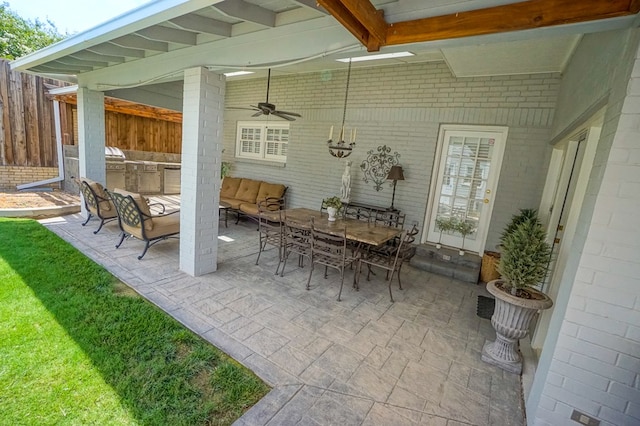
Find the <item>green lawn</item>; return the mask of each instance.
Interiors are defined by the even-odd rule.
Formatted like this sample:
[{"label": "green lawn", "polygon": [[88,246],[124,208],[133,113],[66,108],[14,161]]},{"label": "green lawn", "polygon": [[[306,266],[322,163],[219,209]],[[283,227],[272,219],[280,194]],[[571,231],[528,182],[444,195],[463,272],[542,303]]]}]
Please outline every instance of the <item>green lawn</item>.
[{"label": "green lawn", "polygon": [[36,221],[0,218],[0,425],[88,424],[105,425],[150,424],[167,425],[230,424],[268,392],[270,388],[248,370],[182,326],[166,314],[145,300]]}]

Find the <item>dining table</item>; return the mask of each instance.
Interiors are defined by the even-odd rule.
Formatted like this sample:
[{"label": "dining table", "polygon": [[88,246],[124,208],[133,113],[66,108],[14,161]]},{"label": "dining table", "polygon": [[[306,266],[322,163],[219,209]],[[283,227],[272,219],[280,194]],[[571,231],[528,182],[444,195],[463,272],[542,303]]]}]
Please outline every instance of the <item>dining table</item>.
[{"label": "dining table", "polygon": [[402,233],[402,229],[360,220],[348,218],[338,218],[334,221],[328,221],[328,213],[306,208],[293,208],[280,211],[266,212],[262,212],[261,215],[270,221],[275,222],[288,220],[295,222],[302,227],[309,226],[311,219],[314,221],[314,228],[323,232],[333,235],[339,236],[343,235],[346,228],[346,238],[351,241],[372,246],[379,246],[399,235]]}]

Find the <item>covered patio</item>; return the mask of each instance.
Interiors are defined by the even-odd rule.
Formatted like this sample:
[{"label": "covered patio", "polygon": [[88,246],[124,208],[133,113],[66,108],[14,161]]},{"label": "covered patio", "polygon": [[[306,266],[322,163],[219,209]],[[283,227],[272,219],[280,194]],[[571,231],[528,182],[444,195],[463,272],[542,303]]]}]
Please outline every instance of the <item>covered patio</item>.
[{"label": "covered patio", "polygon": [[178,269],[179,240],[169,240],[155,245],[141,262],[135,259],[144,243],[131,239],[115,250],[119,229],[116,223],[108,223],[98,235],[93,234],[93,226],[82,227],[83,218],[76,214],[42,221],[44,225],[110,271],[114,275],[189,328],[251,369],[274,389],[271,393],[242,417],[236,424],[257,425],[303,424],[438,425],[471,424],[477,425],[524,424],[520,377],[480,361],[480,352],[486,339],[495,339],[489,320],[475,316],[477,294],[485,294],[483,288],[424,272],[407,265],[403,269],[403,290],[394,290],[395,304],[389,302],[384,273],[380,272],[368,282],[363,277],[358,293],[346,285],[341,302],[336,301],[340,275],[330,271],[326,280],[321,273],[314,274],[309,291],[304,290],[309,266],[301,269],[292,261],[282,278],[273,274],[278,260],[277,249],[264,251],[257,267],[258,237],[255,222],[246,221],[219,228],[219,267],[217,273],[194,278]]},{"label": "covered patio", "polygon": [[[336,289],[318,275],[308,293],[303,287],[305,271],[289,271],[282,280],[273,276],[275,252],[255,267],[256,237],[232,247],[217,238],[228,232],[218,222],[221,162],[233,162],[232,176],[288,185],[286,207],[315,208],[338,190],[345,164],[326,149],[334,126],[345,126],[354,140],[352,200],[378,206],[395,205],[423,227],[417,240],[428,245],[440,242],[435,223],[441,208],[460,208],[477,222],[477,231],[466,239],[457,235],[442,243],[477,257],[494,248],[511,216],[521,208],[537,208],[558,257],[545,288],[555,305],[542,313],[531,342],[539,361],[525,364],[525,378],[535,368],[533,381],[524,382],[527,422],[533,425],[565,424],[575,418],[610,425],[639,423],[640,320],[640,229],[635,218],[640,207],[640,33],[639,2],[630,0],[425,1],[285,0],[159,0],[12,63],[12,69],[43,75],[64,73],[77,81],[79,175],[105,183],[105,95],[182,111],[180,243],[158,244],[141,263],[126,248],[113,250],[114,229],[93,237],[76,216],[49,225],[141,293],[274,384],[276,391],[248,414],[246,424],[288,423],[273,416],[299,415],[301,423],[398,423],[402,421],[496,424],[522,423],[518,379],[481,363],[478,351],[492,334],[488,321],[475,318],[477,288],[407,268],[407,286],[393,306],[375,284],[363,283],[360,293],[346,292],[341,303],[335,302]],[[365,172],[372,154],[386,149],[405,170],[396,194],[384,175],[374,187]],[[478,142],[478,167],[449,167],[448,150],[459,136]],[[275,128],[288,137],[266,154],[267,139],[258,143],[242,135]],[[354,63],[353,69],[341,60],[373,56],[376,50],[391,54],[409,53],[414,55]],[[258,110],[276,106],[303,116],[292,123]],[[225,73],[243,70],[254,75],[225,78]]]}]

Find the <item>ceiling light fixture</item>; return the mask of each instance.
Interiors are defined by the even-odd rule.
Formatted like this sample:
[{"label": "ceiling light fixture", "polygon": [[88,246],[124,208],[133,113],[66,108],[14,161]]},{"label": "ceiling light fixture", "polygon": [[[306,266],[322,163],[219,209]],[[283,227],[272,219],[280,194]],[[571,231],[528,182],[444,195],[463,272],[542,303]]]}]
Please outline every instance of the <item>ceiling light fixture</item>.
[{"label": "ceiling light fixture", "polygon": [[225,73],[223,74],[227,77],[232,77],[244,75],[252,74],[255,72],[245,71],[238,71],[236,72]]},{"label": "ceiling light fixture", "polygon": [[346,58],[336,59],[336,61],[343,62],[347,63],[348,61],[355,62],[387,59],[404,57],[415,56],[415,54],[407,51],[399,52],[381,54],[364,56],[350,58]]},{"label": "ceiling light fixture", "polygon": [[332,141],[334,126],[331,126],[327,143],[330,154],[337,158],[346,158],[351,154],[353,149],[356,144],[357,130],[356,128],[351,129],[348,145],[345,141],[346,134],[345,133],[345,123],[349,88],[351,71],[351,61],[348,61],[349,65],[348,68],[347,77],[342,123],[339,136],[336,142]]}]

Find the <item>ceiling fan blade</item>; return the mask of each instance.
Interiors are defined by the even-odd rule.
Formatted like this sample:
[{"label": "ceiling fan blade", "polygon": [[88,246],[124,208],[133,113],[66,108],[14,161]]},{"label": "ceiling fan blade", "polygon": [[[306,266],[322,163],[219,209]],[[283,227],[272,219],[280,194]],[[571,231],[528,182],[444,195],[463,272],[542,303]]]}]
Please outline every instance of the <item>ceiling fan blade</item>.
[{"label": "ceiling fan blade", "polygon": [[288,121],[295,121],[295,118],[290,117],[287,115],[285,115],[278,111],[275,111],[270,114],[272,115],[282,118]]},{"label": "ceiling fan blade", "polygon": [[249,110],[253,111],[257,110],[257,108],[243,107],[228,107],[225,109],[240,110]]},{"label": "ceiling fan blade", "polygon": [[262,111],[261,111],[259,111],[254,114],[252,114],[252,117],[257,117],[264,114],[263,113]]},{"label": "ceiling fan blade", "polygon": [[282,110],[277,110],[273,112],[275,113],[284,114],[293,116],[298,117],[303,117],[299,114],[294,112],[280,111]]}]

